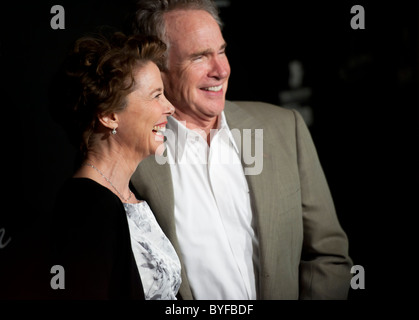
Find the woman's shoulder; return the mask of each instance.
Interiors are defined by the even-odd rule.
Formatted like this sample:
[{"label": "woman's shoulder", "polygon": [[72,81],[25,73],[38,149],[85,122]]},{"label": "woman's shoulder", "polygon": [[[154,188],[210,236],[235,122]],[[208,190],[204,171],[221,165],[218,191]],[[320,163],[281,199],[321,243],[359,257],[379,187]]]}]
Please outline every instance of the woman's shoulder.
[{"label": "woman's shoulder", "polygon": [[58,193],[58,196],[62,196],[74,199],[75,196],[78,196],[82,198],[92,198],[90,199],[100,198],[103,200],[118,200],[117,196],[107,188],[92,179],[79,177],[75,178],[74,177],[66,180],[61,187]]},{"label": "woman's shoulder", "polygon": [[100,216],[103,218],[108,214],[113,215],[115,212],[124,211],[122,203],[114,193],[94,180],[87,178],[71,178],[65,181],[58,192],[54,207],[54,212],[68,213],[74,216],[78,216],[82,214],[85,216]]}]

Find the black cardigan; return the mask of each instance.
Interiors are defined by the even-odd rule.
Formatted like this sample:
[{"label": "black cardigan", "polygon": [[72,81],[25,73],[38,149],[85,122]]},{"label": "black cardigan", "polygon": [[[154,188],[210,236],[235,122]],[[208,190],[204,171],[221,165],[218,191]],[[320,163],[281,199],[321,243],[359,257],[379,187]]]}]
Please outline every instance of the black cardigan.
[{"label": "black cardigan", "polygon": [[65,271],[65,289],[51,289],[53,297],[68,299],[144,299],[144,292],[135,259],[132,250],[129,229],[126,214],[122,203],[118,197],[108,189],[90,179],[84,178],[71,178],[63,186],[58,194],[54,209],[51,234],[51,265],[61,265]]}]

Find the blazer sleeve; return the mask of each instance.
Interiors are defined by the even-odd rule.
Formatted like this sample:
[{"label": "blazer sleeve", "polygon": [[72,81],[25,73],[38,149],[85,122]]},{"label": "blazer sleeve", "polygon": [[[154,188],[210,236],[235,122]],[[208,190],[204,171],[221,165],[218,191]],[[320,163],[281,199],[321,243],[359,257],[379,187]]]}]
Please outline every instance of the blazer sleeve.
[{"label": "blazer sleeve", "polygon": [[303,216],[303,244],[299,274],[299,299],[347,299],[350,283],[352,261],[348,254],[348,240],[338,221],[330,191],[309,131],[299,113],[294,111],[296,122],[297,155],[301,189]]}]

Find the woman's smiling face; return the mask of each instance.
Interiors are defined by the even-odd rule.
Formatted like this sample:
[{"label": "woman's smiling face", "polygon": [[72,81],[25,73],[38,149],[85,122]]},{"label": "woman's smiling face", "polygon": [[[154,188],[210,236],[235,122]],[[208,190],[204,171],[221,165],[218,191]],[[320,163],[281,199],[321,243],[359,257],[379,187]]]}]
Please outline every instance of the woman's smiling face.
[{"label": "woman's smiling face", "polygon": [[155,153],[158,148],[163,142],[163,134],[167,121],[167,117],[173,114],[174,108],[164,95],[164,89],[160,71],[156,64],[149,62],[138,68],[134,74],[135,84],[134,90],[126,96],[127,107],[122,111],[118,113],[118,128],[116,138],[118,138],[119,142],[131,148],[143,158]]}]

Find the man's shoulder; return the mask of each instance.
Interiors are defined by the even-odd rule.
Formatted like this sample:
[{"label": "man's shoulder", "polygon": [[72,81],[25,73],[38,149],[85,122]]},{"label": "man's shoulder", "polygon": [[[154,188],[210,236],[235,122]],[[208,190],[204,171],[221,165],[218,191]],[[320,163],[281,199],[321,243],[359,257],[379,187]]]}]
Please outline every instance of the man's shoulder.
[{"label": "man's shoulder", "polygon": [[276,105],[264,102],[256,101],[230,101],[226,100],[225,109],[231,109],[237,112],[241,112],[245,111],[253,115],[260,116],[272,115],[277,116],[294,117],[293,110],[289,109]]},{"label": "man's shoulder", "polygon": [[247,122],[248,121],[256,122],[262,124],[264,126],[272,124],[283,126],[291,125],[295,123],[295,114],[293,110],[268,103],[256,101],[226,101],[225,108],[226,119],[242,119]]}]

